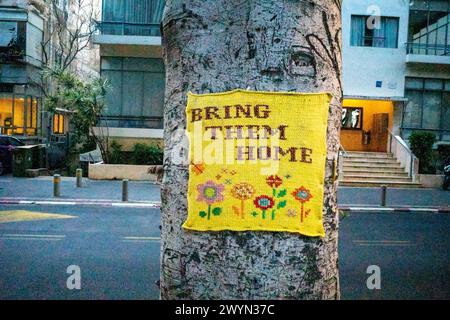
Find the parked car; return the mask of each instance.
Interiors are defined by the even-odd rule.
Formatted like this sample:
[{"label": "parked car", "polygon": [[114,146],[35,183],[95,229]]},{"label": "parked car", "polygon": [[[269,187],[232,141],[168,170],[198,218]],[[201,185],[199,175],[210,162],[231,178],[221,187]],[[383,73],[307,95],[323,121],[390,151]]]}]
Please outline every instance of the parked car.
[{"label": "parked car", "polygon": [[21,146],[25,144],[16,138],[10,136],[4,135],[0,135],[0,175],[6,173],[10,173],[12,170],[13,151],[16,147]]}]

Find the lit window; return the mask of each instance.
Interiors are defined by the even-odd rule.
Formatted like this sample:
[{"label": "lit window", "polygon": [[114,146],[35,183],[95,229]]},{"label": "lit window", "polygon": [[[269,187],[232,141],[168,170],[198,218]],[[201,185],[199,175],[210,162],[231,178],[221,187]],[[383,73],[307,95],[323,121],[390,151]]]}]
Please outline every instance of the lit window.
[{"label": "lit window", "polygon": [[60,114],[54,114],[53,119],[53,133],[56,134],[64,134],[64,115]]}]

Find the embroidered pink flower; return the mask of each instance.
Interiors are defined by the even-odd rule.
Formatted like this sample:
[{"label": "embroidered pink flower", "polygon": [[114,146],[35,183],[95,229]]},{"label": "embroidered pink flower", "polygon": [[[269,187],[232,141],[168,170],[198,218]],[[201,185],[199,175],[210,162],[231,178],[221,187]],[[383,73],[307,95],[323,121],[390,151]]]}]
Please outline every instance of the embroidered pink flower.
[{"label": "embroidered pink flower", "polygon": [[224,190],[224,185],[220,184],[217,184],[213,181],[210,180],[205,183],[197,186],[197,189],[199,193],[197,200],[198,201],[202,201],[208,204],[209,205],[211,205],[217,202],[221,202],[225,199],[222,193]]}]

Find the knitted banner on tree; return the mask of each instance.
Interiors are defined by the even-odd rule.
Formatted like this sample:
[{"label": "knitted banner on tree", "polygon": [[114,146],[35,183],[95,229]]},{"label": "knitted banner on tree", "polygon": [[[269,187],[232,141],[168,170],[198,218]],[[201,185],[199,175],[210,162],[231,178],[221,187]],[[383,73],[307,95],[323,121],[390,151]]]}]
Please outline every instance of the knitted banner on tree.
[{"label": "knitted banner on tree", "polygon": [[190,230],[207,231],[234,230],[273,231],[298,233],[309,236],[325,236],[322,220],[327,121],[331,95],[326,93],[310,94],[259,92],[236,90],[229,92],[199,95],[189,93],[186,113],[187,119],[187,132],[190,144],[189,156],[188,217],[183,227]]}]

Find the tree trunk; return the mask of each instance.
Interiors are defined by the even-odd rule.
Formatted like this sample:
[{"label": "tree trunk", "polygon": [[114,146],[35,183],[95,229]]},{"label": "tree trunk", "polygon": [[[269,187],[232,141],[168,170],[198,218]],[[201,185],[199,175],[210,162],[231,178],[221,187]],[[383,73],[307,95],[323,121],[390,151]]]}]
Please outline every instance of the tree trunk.
[{"label": "tree trunk", "polygon": [[[163,21],[163,53],[166,67],[165,120],[165,172],[162,190],[161,291],[162,299],[339,299],[338,265],[338,213],[336,196],[337,184],[333,174],[338,155],[342,92],[341,83],[341,0],[197,0],[183,1],[167,0]],[[208,93],[232,90],[238,88],[262,91],[331,92],[333,97],[329,112],[323,218],[326,237],[312,238],[295,234],[264,232],[187,232],[181,227],[187,216],[187,197],[188,163],[178,164],[175,159],[186,154],[188,147],[180,132],[186,128],[185,111],[188,91],[195,93]]]}]

